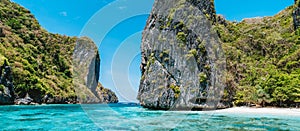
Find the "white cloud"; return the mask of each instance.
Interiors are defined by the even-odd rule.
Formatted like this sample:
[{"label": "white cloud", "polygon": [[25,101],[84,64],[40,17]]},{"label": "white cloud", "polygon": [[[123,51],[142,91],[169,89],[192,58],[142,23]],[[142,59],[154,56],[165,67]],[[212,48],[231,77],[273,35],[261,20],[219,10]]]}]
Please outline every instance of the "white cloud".
[{"label": "white cloud", "polygon": [[125,6],[122,6],[118,7],[118,9],[122,10],[128,8]]},{"label": "white cloud", "polygon": [[59,13],[60,15],[66,17],[68,15],[66,11],[63,11]]}]

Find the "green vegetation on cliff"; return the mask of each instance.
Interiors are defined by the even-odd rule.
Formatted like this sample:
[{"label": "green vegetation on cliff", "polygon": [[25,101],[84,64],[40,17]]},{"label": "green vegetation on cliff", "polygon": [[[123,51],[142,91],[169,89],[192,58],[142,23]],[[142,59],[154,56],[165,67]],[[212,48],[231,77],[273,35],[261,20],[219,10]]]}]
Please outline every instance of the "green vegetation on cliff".
[{"label": "green vegetation on cliff", "polygon": [[58,96],[62,98],[68,98],[75,99],[75,94],[72,85],[71,58],[76,40],[75,38],[49,33],[42,28],[34,17],[29,11],[18,5],[5,0],[0,1],[0,27],[5,37],[0,37],[0,54],[1,60],[6,59],[8,60],[13,71],[15,90],[19,97],[24,97],[27,93],[36,100],[40,99],[46,94],[54,97]]},{"label": "green vegetation on cliff", "polygon": [[293,104],[300,103],[300,29],[294,29],[293,11],[297,9],[297,5],[289,7],[272,17],[246,19],[239,23],[226,21],[226,23],[216,24],[215,28],[221,39],[227,58],[227,68],[228,72],[227,81],[227,92],[225,97],[228,99],[233,99],[235,104],[240,105],[251,104],[249,103],[258,104],[265,106],[269,105],[274,106],[292,106]]},{"label": "green vegetation on cliff", "polygon": [[13,82],[15,89],[15,91],[19,98],[23,98],[27,93],[33,98],[35,102],[42,102],[42,98],[46,97],[53,99],[52,103],[59,103],[67,101],[76,101],[76,96],[73,83],[72,57],[77,38],[73,37],[64,36],[57,34],[53,34],[48,32],[42,28],[32,14],[26,9],[8,0],[0,0],[0,62],[1,66],[4,60],[8,60],[9,64],[12,68]]}]

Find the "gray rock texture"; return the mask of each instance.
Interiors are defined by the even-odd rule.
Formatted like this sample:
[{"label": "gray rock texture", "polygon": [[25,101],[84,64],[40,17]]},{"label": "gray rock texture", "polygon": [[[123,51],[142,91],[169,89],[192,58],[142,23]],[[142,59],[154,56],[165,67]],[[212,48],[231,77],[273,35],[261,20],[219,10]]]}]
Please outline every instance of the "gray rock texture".
[{"label": "gray rock texture", "polygon": [[295,0],[295,5],[296,7],[293,13],[294,28],[296,29],[300,27],[300,0],[296,1],[298,0]]},{"label": "gray rock texture", "polygon": [[[101,84],[98,83],[100,70],[100,58],[99,54],[98,49],[94,42],[88,38],[84,37],[78,39],[74,50],[73,57],[74,85],[78,100],[81,103],[114,103],[118,102],[118,100],[116,96],[112,91],[107,89],[103,88]],[[105,90],[107,92],[101,92]]]},{"label": "gray rock texture", "polygon": [[4,29],[1,27],[0,28],[0,37],[5,37]]},{"label": "gray rock texture", "polygon": [[102,84],[98,83],[98,85],[96,89],[96,92],[99,99],[102,103],[118,103],[118,99],[115,93],[109,89],[102,86]]},{"label": "gray rock texture", "polygon": [[28,93],[27,93],[25,97],[23,98],[16,99],[15,102],[16,105],[34,105],[37,103],[34,103],[32,98],[30,97]]},{"label": "gray rock texture", "polygon": [[153,7],[151,14],[148,19],[147,24],[144,30],[143,35],[141,48],[142,52],[142,61],[141,66],[142,76],[139,89],[138,99],[143,107],[154,109],[173,110],[197,110],[222,108],[226,108],[220,101],[223,91],[224,86],[222,77],[225,69],[225,61],[219,38],[212,28],[216,20],[216,16],[213,2],[210,0],[172,0],[168,1],[156,0]]},{"label": "gray rock texture", "polygon": [[12,76],[11,72],[12,74],[11,68],[8,64],[7,60],[5,60],[3,64],[3,65],[0,66],[0,105],[7,104],[12,104],[14,103],[15,95],[13,81]]}]

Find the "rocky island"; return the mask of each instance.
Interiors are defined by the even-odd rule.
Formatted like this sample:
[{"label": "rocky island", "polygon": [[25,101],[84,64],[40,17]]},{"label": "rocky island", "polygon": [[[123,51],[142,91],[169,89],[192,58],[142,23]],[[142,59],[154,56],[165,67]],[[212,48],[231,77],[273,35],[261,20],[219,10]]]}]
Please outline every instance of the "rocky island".
[{"label": "rocky island", "polygon": [[[226,108],[236,106],[248,105],[286,107],[298,107],[300,102],[300,61],[300,28],[300,2],[295,0],[295,4],[283,10],[274,16],[270,17],[261,17],[244,19],[240,22],[227,21],[222,15],[216,14],[213,0],[182,0],[162,1],[156,0],[144,30],[141,47],[142,57],[141,69],[142,75],[140,82],[138,98],[142,106],[150,109],[199,110]],[[8,0],[0,0],[0,77],[0,104],[71,103],[110,103],[118,102],[116,95],[111,91],[103,87],[99,82],[100,58],[98,49],[94,42],[87,37],[79,38],[50,33],[41,27],[30,11]]]},{"label": "rocky island", "polygon": [[0,0],[0,73],[0,105],[7,104],[32,104],[39,103],[54,104],[77,103],[115,103],[119,101],[114,92],[105,88],[99,83],[100,58],[97,46],[90,39],[85,37],[81,38],[65,36],[57,34],[53,34],[48,32],[40,26],[38,22],[30,12],[30,11],[8,0]]},{"label": "rocky island", "polygon": [[239,106],[248,105],[286,107],[297,107],[300,103],[300,37],[300,28],[299,30],[300,15],[299,10],[300,2],[295,0],[295,4],[283,10],[274,16],[270,17],[247,19],[240,22],[234,22],[228,21],[221,15],[217,15],[215,9],[213,0],[178,0],[166,1],[156,0],[143,32],[142,45],[141,44],[142,58],[141,69],[142,75],[139,90],[138,99],[143,107],[152,109],[175,110],[200,110],[224,108],[230,107],[234,105]]}]

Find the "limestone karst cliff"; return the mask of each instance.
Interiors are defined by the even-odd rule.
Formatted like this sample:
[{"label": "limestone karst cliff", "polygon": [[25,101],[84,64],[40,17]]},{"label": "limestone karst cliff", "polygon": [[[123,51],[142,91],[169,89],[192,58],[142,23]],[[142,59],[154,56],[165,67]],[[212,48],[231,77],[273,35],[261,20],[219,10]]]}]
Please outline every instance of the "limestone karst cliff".
[{"label": "limestone karst cliff", "polygon": [[[50,33],[41,27],[30,11],[9,0],[0,0],[0,64],[7,60],[7,65],[11,70],[9,77],[6,77],[7,73],[3,75],[5,71],[0,73],[2,79],[6,79],[0,82],[0,104],[13,104],[14,102],[19,103],[47,103],[51,104],[66,103],[78,103],[78,101],[85,103],[106,102],[104,103],[116,102],[118,101],[115,94],[108,89],[98,86],[100,63],[100,57],[95,44],[87,38],[79,38]],[[13,84],[13,89],[5,90],[11,86],[7,86],[8,81]],[[76,73],[80,72],[81,79],[77,80]],[[73,62],[80,62],[83,68],[77,67],[78,63]],[[9,95],[8,91],[13,92],[15,96]],[[79,87],[83,90],[75,90],[75,87]],[[1,71],[6,70],[6,66],[4,70],[2,67]],[[6,101],[8,97],[10,101]],[[85,93],[92,93],[90,94],[83,94]]]},{"label": "limestone karst cliff", "polygon": [[141,48],[142,50],[142,62],[141,67],[142,73],[142,77],[140,85],[138,98],[142,106],[155,109],[180,109],[187,110],[196,109],[194,110],[207,109],[224,108],[225,106],[220,101],[224,87],[224,83],[221,77],[224,72],[225,66],[225,61],[219,38],[212,28],[212,24],[216,23],[216,16],[214,8],[214,3],[210,0],[180,0],[164,1],[156,0],[152,11],[144,31]]},{"label": "limestone karst cliff", "polygon": [[78,39],[75,46],[73,56],[73,72],[74,70],[73,81],[74,85],[76,94],[77,95],[77,99],[81,103],[117,103],[118,101],[117,97],[116,96],[111,90],[107,89],[104,88],[98,81],[99,81],[100,71],[100,58],[97,46],[96,45],[93,41],[86,37],[85,37]]},{"label": "limestone karst cliff", "polygon": [[238,22],[227,21],[222,15],[215,15],[214,0],[180,0],[164,1],[156,0],[144,30],[141,47],[142,55],[141,71],[142,73],[139,90],[138,99],[143,107],[154,109],[175,110],[194,110],[224,108],[234,105],[249,105],[272,106],[288,107],[292,106],[296,107],[300,102],[300,82],[299,57],[300,52],[299,43],[300,39],[299,24],[299,1],[283,10],[274,16],[270,17],[256,18],[251,18]]},{"label": "limestone karst cliff", "polygon": [[3,64],[1,65],[0,66],[0,104],[10,104],[14,103],[15,95],[13,81],[11,74],[11,68],[8,64],[7,60],[4,60]]},{"label": "limestone karst cliff", "polygon": [[294,27],[296,29],[300,27],[300,1],[298,0],[299,1],[295,0],[295,4],[296,8],[295,8],[293,13]]}]

